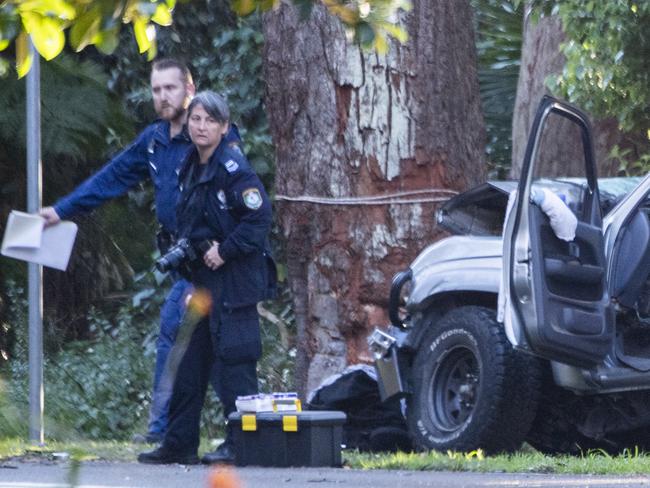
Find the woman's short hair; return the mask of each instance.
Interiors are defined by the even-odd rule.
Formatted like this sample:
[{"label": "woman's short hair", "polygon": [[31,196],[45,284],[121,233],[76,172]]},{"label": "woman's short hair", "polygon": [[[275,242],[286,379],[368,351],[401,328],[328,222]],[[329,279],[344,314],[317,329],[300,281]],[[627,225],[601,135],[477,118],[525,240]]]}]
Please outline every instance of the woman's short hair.
[{"label": "woman's short hair", "polygon": [[210,90],[197,93],[191,101],[188,107],[188,116],[190,116],[193,110],[197,105],[201,105],[208,114],[218,122],[222,124],[230,121],[230,114],[228,105],[224,98]]}]

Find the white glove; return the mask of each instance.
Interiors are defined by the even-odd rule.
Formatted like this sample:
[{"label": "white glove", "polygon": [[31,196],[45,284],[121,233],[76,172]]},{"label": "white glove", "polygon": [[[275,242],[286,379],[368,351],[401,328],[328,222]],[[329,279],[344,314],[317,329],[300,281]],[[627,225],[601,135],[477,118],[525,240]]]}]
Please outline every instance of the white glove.
[{"label": "white glove", "polygon": [[558,238],[569,242],[574,240],[577,226],[577,218],[569,208],[556,194],[546,188],[540,190],[536,189],[531,191],[531,199],[534,204],[538,205],[543,212],[549,217],[551,227]]}]

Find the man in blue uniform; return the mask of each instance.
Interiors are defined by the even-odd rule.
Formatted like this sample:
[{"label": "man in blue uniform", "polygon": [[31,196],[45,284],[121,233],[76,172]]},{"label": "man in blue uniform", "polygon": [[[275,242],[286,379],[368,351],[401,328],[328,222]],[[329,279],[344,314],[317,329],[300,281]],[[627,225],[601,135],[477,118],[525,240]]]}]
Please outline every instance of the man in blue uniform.
[{"label": "man in blue uniform", "polygon": [[[43,208],[40,213],[46,220],[46,225],[52,225],[79,213],[91,211],[109,199],[122,195],[145,179],[150,178],[154,184],[156,215],[161,227],[161,235],[168,237],[176,234],[176,204],[178,197],[178,170],[191,145],[185,126],[187,108],[195,92],[195,88],[190,72],[185,65],[174,59],[160,59],[153,64],[151,75],[151,87],[155,111],[160,119],[145,128],[129,146],[67,196],[56,202],[54,206]],[[161,382],[166,360],[175,339],[185,307],[185,299],[191,288],[190,283],[177,277],[161,309],[160,333],[158,338],[151,411],[146,442],[157,442],[161,441],[167,428],[167,416],[171,392],[162,386],[169,382]],[[235,143],[240,141],[237,130],[234,126],[227,135],[229,142]]]}]

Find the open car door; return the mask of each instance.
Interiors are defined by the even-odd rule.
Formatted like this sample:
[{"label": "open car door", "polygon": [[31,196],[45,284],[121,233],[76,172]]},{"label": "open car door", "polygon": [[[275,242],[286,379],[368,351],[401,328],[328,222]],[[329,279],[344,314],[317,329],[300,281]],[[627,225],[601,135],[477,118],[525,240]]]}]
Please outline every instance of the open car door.
[{"label": "open car door", "polygon": [[[614,333],[614,317],[607,290],[602,224],[590,125],[584,114],[572,107],[546,96],[539,106],[529,138],[516,198],[504,237],[504,276],[509,304],[509,337],[516,336],[515,344],[543,357],[565,363],[587,367],[601,362],[611,349]],[[578,221],[575,239],[568,242],[556,236],[545,213],[531,199],[531,190],[540,191],[550,179],[554,179],[554,191],[576,216]],[[557,186],[558,177],[562,184]]]}]

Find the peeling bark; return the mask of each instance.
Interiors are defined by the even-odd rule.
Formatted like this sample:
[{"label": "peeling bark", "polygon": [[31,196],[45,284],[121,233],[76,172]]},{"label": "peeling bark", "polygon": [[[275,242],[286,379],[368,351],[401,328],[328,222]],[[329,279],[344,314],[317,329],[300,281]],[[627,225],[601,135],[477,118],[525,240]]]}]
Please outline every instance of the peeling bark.
[{"label": "peeling bark", "polygon": [[[462,190],[484,179],[483,151],[485,135],[478,90],[471,9],[468,1],[419,0],[403,19],[411,40],[405,45],[393,44],[387,56],[363,52],[356,46],[347,43],[341,24],[316,5],[309,21],[301,22],[294,8],[285,4],[264,17],[265,40],[264,62],[267,87],[266,102],[277,159],[275,188],[278,195],[340,198],[385,195],[409,190],[439,188]],[[372,327],[388,323],[386,306],[390,281],[395,272],[405,267],[421,248],[440,235],[434,224],[435,203],[343,206],[277,201],[277,216],[287,242],[288,270],[298,328],[297,389],[302,393],[318,385],[324,376],[341,370],[346,364],[369,360],[365,339]]]}]

